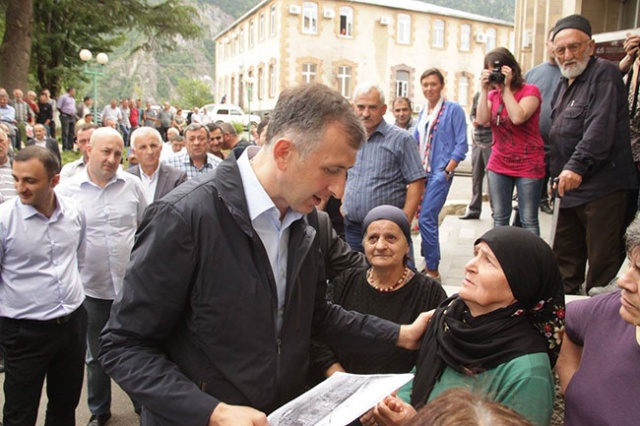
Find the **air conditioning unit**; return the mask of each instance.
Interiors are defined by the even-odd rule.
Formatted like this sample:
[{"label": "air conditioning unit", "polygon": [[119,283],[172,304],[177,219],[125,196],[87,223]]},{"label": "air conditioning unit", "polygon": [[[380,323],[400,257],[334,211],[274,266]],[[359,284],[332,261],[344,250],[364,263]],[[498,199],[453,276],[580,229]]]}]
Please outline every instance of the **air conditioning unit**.
[{"label": "air conditioning unit", "polygon": [[387,26],[391,24],[391,18],[387,16],[380,17],[380,21],[379,19],[380,25]]},{"label": "air conditioning unit", "polygon": [[333,19],[335,16],[335,11],[330,9],[327,9],[323,10],[323,18],[328,19]]},{"label": "air conditioning unit", "polygon": [[289,14],[295,15],[299,15],[301,12],[301,7],[298,5],[290,5],[288,10],[289,12]]},{"label": "air conditioning unit", "polygon": [[475,37],[475,42],[478,43],[483,43],[483,44],[487,42],[487,38],[486,34],[482,33],[477,33]]}]

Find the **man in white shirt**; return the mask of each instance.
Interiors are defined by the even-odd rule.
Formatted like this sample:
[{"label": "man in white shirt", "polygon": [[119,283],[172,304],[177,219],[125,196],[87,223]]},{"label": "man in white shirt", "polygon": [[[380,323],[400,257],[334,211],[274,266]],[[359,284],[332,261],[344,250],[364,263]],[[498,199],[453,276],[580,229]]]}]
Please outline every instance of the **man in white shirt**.
[{"label": "man in white shirt", "polygon": [[147,204],[142,184],[138,178],[119,169],[124,147],[123,139],[115,129],[105,127],[94,130],[87,148],[88,160],[84,171],[63,182],[57,189],[59,195],[70,197],[78,201],[85,210],[87,221],[87,236],[86,267],[81,263],[82,280],[86,295],[84,304],[88,314],[87,344],[87,376],[89,408],[92,414],[89,425],[105,425],[110,418],[111,392],[110,378],[103,370],[98,360],[98,336],[108,319],[111,305],[122,286],[125,269],[134,240],[134,235]]},{"label": "man in white shirt", "polygon": [[34,127],[34,137],[28,140],[26,144],[27,146],[34,145],[42,147],[50,150],[56,157],[61,164],[61,156],[57,140],[53,138],[47,136],[47,132],[46,127],[42,124],[36,124]]},{"label": "man in white shirt", "polygon": [[137,176],[141,179],[145,192],[147,204],[151,204],[153,201],[161,198],[176,187],[187,180],[186,173],[160,162],[160,155],[162,148],[162,141],[160,133],[155,129],[148,127],[140,127],[131,134],[131,149],[135,151],[136,158],[138,159],[138,164],[131,167],[126,171]]},{"label": "man in white shirt", "polygon": [[6,374],[4,386],[4,426],[35,426],[43,383],[46,377],[48,401],[45,424],[75,425],[75,411],[81,394],[86,344],[87,313],[83,307],[84,292],[78,267],[82,262],[85,244],[85,215],[72,201],[55,195],[54,188],[59,182],[59,163],[50,151],[33,146],[27,147],[16,154],[13,164],[13,172],[19,197],[0,205],[0,346],[4,347],[6,360]]},{"label": "man in white shirt", "polygon": [[61,182],[83,171],[88,161],[87,147],[89,146],[89,142],[94,130],[98,128],[97,124],[90,123],[83,124],[76,130],[76,139],[75,144],[82,155],[79,159],[68,163],[63,166],[60,173]]}]

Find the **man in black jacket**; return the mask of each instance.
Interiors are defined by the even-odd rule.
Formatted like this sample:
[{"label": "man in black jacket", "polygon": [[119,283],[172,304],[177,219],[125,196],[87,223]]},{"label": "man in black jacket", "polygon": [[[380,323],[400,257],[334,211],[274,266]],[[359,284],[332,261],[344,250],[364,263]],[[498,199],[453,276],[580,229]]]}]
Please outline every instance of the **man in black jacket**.
[{"label": "man in black jacket", "polygon": [[553,50],[562,75],[552,101],[552,123],[550,133],[550,161],[551,175],[558,178],[557,188],[560,199],[560,208],[553,248],[557,258],[567,294],[578,293],[585,278],[585,271],[587,260],[589,265],[586,277],[586,291],[598,286],[606,286],[616,275],[625,257],[623,241],[628,190],[638,187],[631,154],[627,95],[617,66],[611,62],[594,56],[595,43],[591,38],[591,27],[589,21],[580,15],[571,15],[559,20],[553,28]]},{"label": "man in black jacket", "polygon": [[303,393],[306,375],[311,337],[343,349],[387,355],[395,345],[415,350],[427,323],[425,314],[410,326],[400,326],[383,320],[346,311],[325,301],[326,288],[318,237],[304,216],[330,195],[342,197],[347,169],[354,164],[357,151],[365,138],[363,127],[342,95],[320,84],[307,84],[283,92],[272,114],[265,147],[249,147],[237,160],[232,155],[211,174],[186,183],[148,208],[138,233],[123,288],[114,305],[109,323],[103,330],[101,360],[107,372],[143,406],[142,425],[268,425],[265,414]]}]

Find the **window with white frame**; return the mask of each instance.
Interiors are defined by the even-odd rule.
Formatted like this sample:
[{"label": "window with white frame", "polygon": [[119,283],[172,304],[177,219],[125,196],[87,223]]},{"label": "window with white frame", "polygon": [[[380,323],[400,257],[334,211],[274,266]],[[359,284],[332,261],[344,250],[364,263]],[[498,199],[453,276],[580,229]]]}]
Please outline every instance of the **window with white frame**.
[{"label": "window with white frame", "polygon": [[434,21],[433,25],[432,36],[432,46],[434,47],[443,48],[444,46],[445,22],[439,19]]},{"label": "window with white frame", "polygon": [[270,64],[269,67],[268,71],[269,75],[269,97],[271,98],[275,97],[276,89],[276,81],[275,64]]},{"label": "window with white frame", "polygon": [[486,31],[486,40],[487,38],[486,44],[486,48],[487,52],[492,50],[496,48],[496,30],[492,28],[491,28]]},{"label": "window with white frame", "polygon": [[397,42],[400,44],[409,44],[410,42],[411,23],[411,19],[410,15],[404,14],[399,14],[397,18]]},{"label": "window with white frame", "polygon": [[467,76],[461,75],[458,80],[458,103],[462,106],[467,106],[469,97],[469,80]]},{"label": "window with white frame", "polygon": [[239,38],[239,48],[240,52],[244,51],[245,47],[244,28],[240,28],[239,31],[238,40]]},{"label": "window with white frame", "polygon": [[303,12],[302,16],[303,22],[303,33],[308,34],[317,34],[318,14],[318,4],[311,2],[304,2],[303,5]]},{"label": "window with white frame", "polygon": [[460,51],[469,51],[470,49],[471,31],[471,26],[467,24],[462,24],[460,28],[460,45],[459,47]]},{"label": "window with white frame", "polygon": [[396,82],[395,93],[396,97],[408,97],[409,79],[409,72],[405,70],[397,70],[396,73]]},{"label": "window with white frame", "polygon": [[302,72],[303,82],[306,83],[310,83],[315,82],[316,78],[317,70],[317,64],[309,62],[307,63],[303,63],[302,68]]},{"label": "window with white frame", "polygon": [[345,97],[349,98],[351,95],[352,66],[338,66],[338,76],[337,74],[338,81],[338,89],[341,94]]},{"label": "window with white frame", "polygon": [[264,99],[265,93],[265,75],[263,67],[258,68],[258,99]]},{"label": "window with white frame", "polygon": [[248,35],[249,47],[253,47],[254,45],[254,21],[250,19],[249,24]]},{"label": "window with white frame", "polygon": [[258,31],[258,40],[260,41],[264,41],[265,35],[265,14],[266,13],[262,12],[259,14]]},{"label": "window with white frame", "polygon": [[270,36],[275,36],[276,34],[277,15],[276,14],[276,6],[274,3],[270,8]]},{"label": "window with white frame", "polygon": [[353,15],[353,9],[350,7],[340,7],[340,36],[345,37],[352,37]]}]

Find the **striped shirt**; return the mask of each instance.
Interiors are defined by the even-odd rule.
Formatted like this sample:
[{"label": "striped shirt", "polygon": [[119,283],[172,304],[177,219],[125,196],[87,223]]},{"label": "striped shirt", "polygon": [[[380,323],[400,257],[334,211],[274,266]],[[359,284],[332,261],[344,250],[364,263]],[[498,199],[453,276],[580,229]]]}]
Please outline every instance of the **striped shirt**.
[{"label": "striped shirt", "polygon": [[0,166],[0,194],[5,201],[9,200],[17,196],[17,192],[15,188],[14,181],[12,173],[12,169],[11,162],[7,159],[6,163]]},{"label": "striped shirt", "polygon": [[347,219],[352,222],[361,222],[369,211],[375,207],[386,204],[403,208],[406,200],[406,187],[409,183],[425,178],[425,172],[421,163],[416,140],[406,131],[388,124],[383,120],[358,152],[354,167],[348,171],[343,207]]}]

